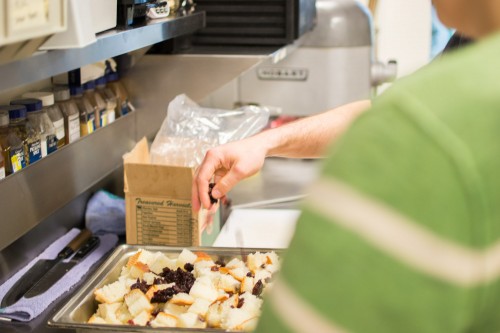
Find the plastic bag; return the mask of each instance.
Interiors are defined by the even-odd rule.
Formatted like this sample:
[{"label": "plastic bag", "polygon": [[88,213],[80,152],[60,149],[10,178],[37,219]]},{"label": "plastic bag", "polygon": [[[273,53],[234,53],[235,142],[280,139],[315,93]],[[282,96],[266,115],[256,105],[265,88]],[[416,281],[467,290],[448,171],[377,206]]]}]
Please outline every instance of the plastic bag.
[{"label": "plastic bag", "polygon": [[201,107],[185,95],[179,95],[168,105],[168,113],[151,147],[151,163],[195,167],[201,163],[207,150],[218,145],[248,137],[260,131],[267,125],[270,111],[266,108],[251,106],[247,106],[234,110],[226,110],[206,108]]}]

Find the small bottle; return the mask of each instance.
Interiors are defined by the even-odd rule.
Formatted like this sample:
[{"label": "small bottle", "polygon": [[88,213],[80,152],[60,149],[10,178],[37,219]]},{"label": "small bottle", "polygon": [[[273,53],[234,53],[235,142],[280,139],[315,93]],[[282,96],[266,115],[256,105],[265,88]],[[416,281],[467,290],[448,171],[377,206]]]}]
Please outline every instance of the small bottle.
[{"label": "small bottle", "polygon": [[83,88],[80,86],[70,86],[70,91],[71,99],[77,106],[79,111],[80,127],[80,135],[81,137],[85,136],[94,132],[95,128],[95,116],[94,109],[91,104],[87,98],[83,96]]},{"label": "small bottle", "polygon": [[0,143],[0,152],[2,152],[0,155],[0,180],[5,178],[6,177],[5,168],[5,164],[3,155],[3,149]]},{"label": "small bottle", "polygon": [[[59,107],[55,104],[54,95],[52,92],[31,92],[23,94],[23,98],[33,98],[41,100],[42,102],[44,112],[46,112],[53,124],[53,125],[57,139],[57,149],[62,148],[65,144],[66,139],[66,135],[64,127],[64,118],[62,113]],[[29,112],[28,117],[29,119]]]},{"label": "small bottle", "polygon": [[22,105],[2,105],[0,109],[8,112],[8,117],[4,116],[0,122],[2,124],[0,127],[0,140],[2,147],[2,154],[4,158],[6,175],[9,175],[19,171],[26,167],[28,163],[26,154],[27,150],[26,116],[26,107]]},{"label": "small bottle", "polygon": [[107,115],[106,104],[103,98],[95,89],[95,81],[90,81],[83,84],[84,96],[87,97],[91,104],[94,109],[95,117],[95,129],[103,127],[107,125]]},{"label": "small bottle", "polygon": [[37,153],[36,140],[30,144],[28,160],[29,164],[31,164],[39,159],[44,157],[56,151],[57,149],[57,136],[52,122],[43,107],[42,101],[38,99],[28,98],[15,100],[10,102],[11,105],[25,105],[27,112],[27,122],[26,126],[28,134],[30,132],[32,127],[41,144],[40,149],[40,157]]},{"label": "small bottle", "polygon": [[119,80],[118,73],[114,72],[110,72],[110,73],[106,75],[107,85],[111,90],[117,98],[117,109],[116,116],[117,118],[123,116],[132,111],[129,105],[129,99],[128,94],[122,83]]},{"label": "small bottle", "polygon": [[79,139],[81,135],[80,130],[80,115],[78,107],[74,101],[70,99],[70,89],[66,86],[57,86],[53,88],[54,96],[57,105],[61,110],[63,114],[64,120],[64,127],[66,135],[65,137],[66,139],[65,144],[72,143]]},{"label": "small bottle", "polygon": [[117,99],[113,92],[108,88],[106,86],[106,79],[104,76],[95,80],[96,86],[96,90],[104,99],[106,103],[107,115],[107,124],[110,124],[114,122],[116,118]]}]

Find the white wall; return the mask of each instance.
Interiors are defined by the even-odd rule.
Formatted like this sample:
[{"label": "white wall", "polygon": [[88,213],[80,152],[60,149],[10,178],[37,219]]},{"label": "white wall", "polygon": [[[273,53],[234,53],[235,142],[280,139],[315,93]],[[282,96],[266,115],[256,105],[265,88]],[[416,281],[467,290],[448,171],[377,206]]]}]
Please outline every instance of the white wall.
[{"label": "white wall", "polygon": [[[386,62],[391,59],[398,60],[398,77],[408,75],[429,62],[430,58],[431,36],[431,0],[379,0],[375,16],[376,42],[376,53],[379,60]],[[366,5],[368,4],[368,0],[357,0]]]}]

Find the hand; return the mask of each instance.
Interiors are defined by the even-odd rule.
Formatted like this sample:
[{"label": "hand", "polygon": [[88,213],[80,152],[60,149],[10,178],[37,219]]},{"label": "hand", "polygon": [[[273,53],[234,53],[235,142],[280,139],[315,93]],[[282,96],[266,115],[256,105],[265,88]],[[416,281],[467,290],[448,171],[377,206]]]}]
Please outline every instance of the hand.
[{"label": "hand", "polygon": [[209,184],[213,178],[215,185],[212,191],[213,198],[219,199],[226,195],[238,182],[257,173],[263,166],[266,155],[266,148],[262,142],[256,137],[251,137],[242,140],[225,144],[209,150],[200,166],[196,171],[192,186],[192,198],[193,210],[198,211],[202,206],[208,210],[211,205],[209,195]]}]

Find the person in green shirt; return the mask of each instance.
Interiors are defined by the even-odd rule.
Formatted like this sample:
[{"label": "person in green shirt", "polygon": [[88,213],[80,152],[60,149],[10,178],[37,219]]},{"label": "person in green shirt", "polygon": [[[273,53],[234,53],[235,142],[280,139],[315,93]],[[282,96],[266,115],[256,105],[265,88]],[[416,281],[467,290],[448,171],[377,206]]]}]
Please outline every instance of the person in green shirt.
[{"label": "person in green shirt", "polygon": [[363,113],[329,151],[320,179],[311,188],[291,244],[285,255],[281,275],[266,295],[263,312],[256,332],[346,332],[407,333],[500,332],[500,0],[434,0],[436,8],[442,22],[477,40],[474,45],[438,60],[411,76],[396,83],[385,93],[374,101],[371,111]]},{"label": "person in green shirt", "polygon": [[[320,179],[311,188],[289,249],[285,253],[280,277],[266,293],[263,312],[256,332],[406,332],[474,332],[487,333],[500,331],[500,111],[500,0],[433,0],[441,22],[478,41],[473,45],[442,58],[407,78],[400,80],[374,102],[370,110],[361,114],[345,134],[330,147]],[[210,171],[219,172],[220,180],[233,165],[223,165]],[[196,192],[201,189],[193,185],[193,201],[198,200]],[[240,168],[237,174],[248,171]]]}]

